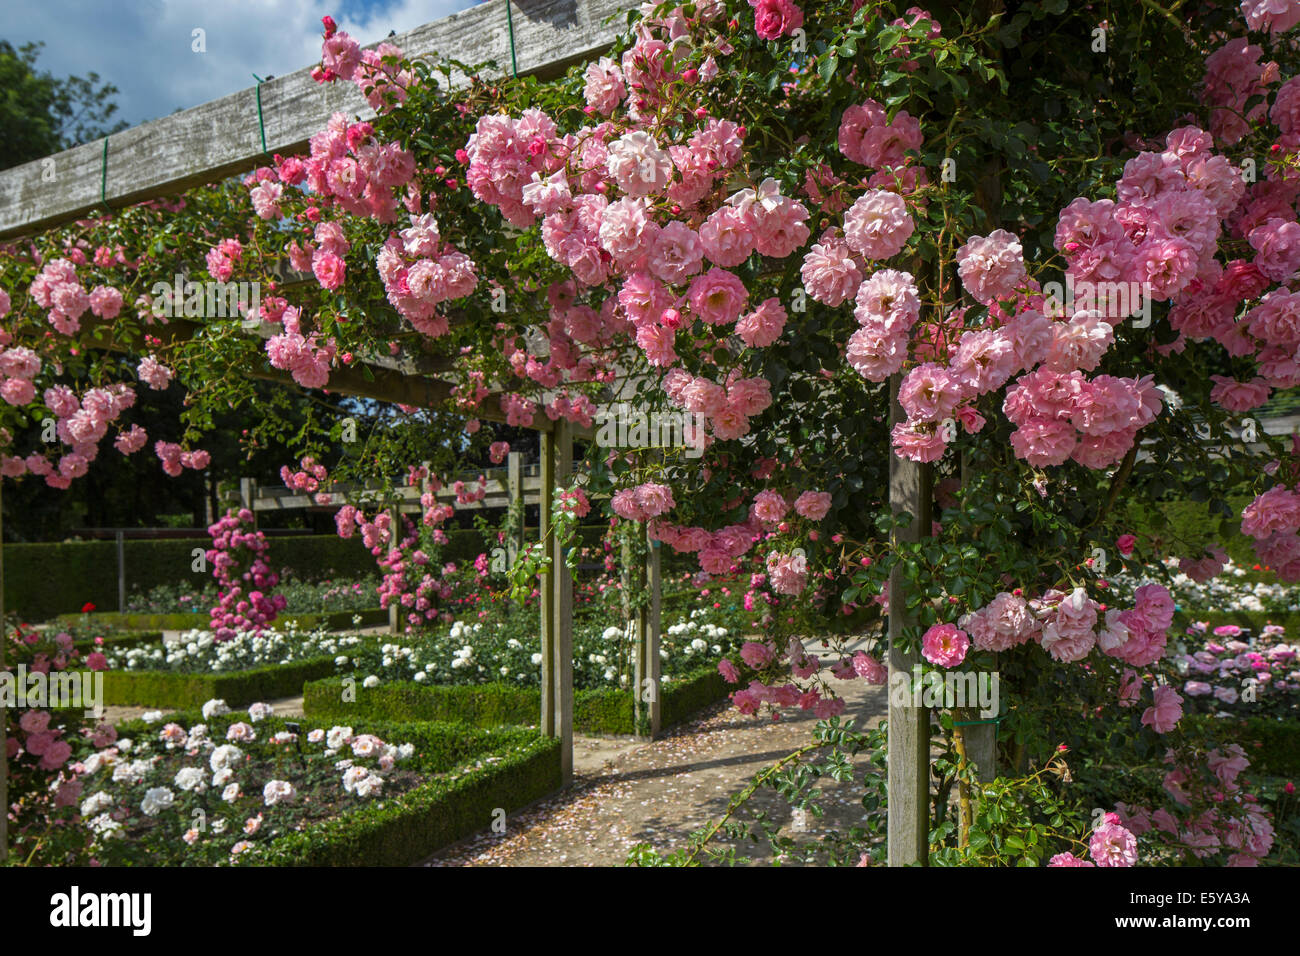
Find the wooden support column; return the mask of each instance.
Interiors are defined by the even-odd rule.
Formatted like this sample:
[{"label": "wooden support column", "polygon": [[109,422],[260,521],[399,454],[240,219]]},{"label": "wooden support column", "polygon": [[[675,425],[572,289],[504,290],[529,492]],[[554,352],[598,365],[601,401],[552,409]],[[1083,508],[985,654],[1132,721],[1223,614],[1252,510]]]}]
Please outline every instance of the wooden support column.
[{"label": "wooden support column", "polygon": [[[554,575],[549,571],[542,574],[538,585],[540,601],[541,677],[541,702],[540,731],[548,737],[556,735],[555,650],[556,642],[554,604],[555,596]],[[555,483],[555,441],[552,433],[543,431],[540,435],[539,539],[547,557],[551,557],[554,550],[551,545],[552,524],[551,515]]]},{"label": "wooden support column", "polygon": [[[991,783],[997,776],[996,758],[998,725],[994,723],[969,723],[959,728],[964,734],[967,759],[975,765],[980,783]],[[955,716],[956,720],[971,722],[988,720],[975,707],[965,709]],[[963,450],[960,461],[960,481],[964,487],[969,479],[969,453]],[[997,672],[997,655],[995,654],[994,676]]]},{"label": "wooden support column", "polygon": [[[389,550],[396,548],[401,539],[402,534],[401,513],[399,505],[394,504],[389,508],[390,522],[390,531]],[[389,606],[389,626],[391,635],[400,635],[402,631],[403,606],[399,600],[392,599]]]},{"label": "wooden support column", "polygon": [[[889,866],[926,865],[928,860],[929,756],[929,708],[913,706],[912,683],[914,666],[921,661],[918,651],[905,652],[894,646],[908,624],[915,624],[915,615],[906,613],[907,593],[901,567],[892,571],[889,584],[889,679],[887,787],[888,793],[887,853]],[[889,479],[890,506],[895,514],[906,512],[912,516],[911,524],[895,531],[894,542],[916,542],[931,534],[932,467],[900,458],[890,451]],[[901,376],[896,374],[890,378],[890,427],[906,418],[897,399]]]},{"label": "wooden support column", "polygon": [[[624,607],[632,628],[634,645],[634,668],[632,689],[634,704],[634,732],[641,739],[651,739],[647,696],[658,698],[658,685],[650,679],[648,650],[649,636],[649,607],[643,603],[633,610],[631,600],[633,592],[639,596],[646,594],[648,579],[648,560],[637,560],[631,540],[625,537],[622,552],[622,576],[625,584]],[[645,537],[645,524],[638,521],[637,528],[640,536]]]},{"label": "wooden support column", "polygon": [[[552,546],[555,627],[552,654],[555,699],[554,718],[554,735],[561,740],[561,772],[562,786],[568,787],[572,782],[573,764],[573,691],[572,644],[573,578],[566,561],[566,549],[553,539]],[[572,472],[573,456],[572,424],[562,418],[557,421],[554,436],[555,471],[554,486],[567,485]]]},{"label": "wooden support column", "polygon": [[126,613],[126,574],[125,563],[124,532],[119,529],[115,534],[118,578],[118,591],[119,613]]},{"label": "wooden support column", "polygon": [[638,660],[636,693],[638,728],[643,714],[647,720],[649,738],[654,739],[659,734],[662,725],[661,646],[661,605],[662,597],[661,552],[660,541],[647,538],[648,547],[641,578],[648,592],[648,604],[640,609],[638,615]]},{"label": "wooden support column", "polygon": [[257,528],[257,510],[255,506],[257,481],[252,478],[240,478],[240,508],[249,510],[253,516],[253,527]]},{"label": "wooden support column", "polygon": [[508,560],[512,565],[519,552],[523,550],[526,539],[525,535],[526,519],[522,469],[523,465],[523,455],[519,452],[509,452],[507,459],[507,480],[509,503],[509,510],[518,514],[518,523],[512,538],[506,542]]}]

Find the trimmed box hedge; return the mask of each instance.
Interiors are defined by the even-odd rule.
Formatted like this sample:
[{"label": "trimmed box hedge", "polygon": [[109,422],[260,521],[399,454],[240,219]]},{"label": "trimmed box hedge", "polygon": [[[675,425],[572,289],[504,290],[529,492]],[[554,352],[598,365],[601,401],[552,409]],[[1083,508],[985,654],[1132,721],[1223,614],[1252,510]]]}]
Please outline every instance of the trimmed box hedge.
[{"label": "trimmed box hedge", "polygon": [[208,672],[193,673],[117,670],[104,671],[104,703],[113,706],[144,706],[165,709],[198,709],[209,699],[223,699],[232,707],[244,706],[255,702],[293,696],[301,693],[306,682],[323,678],[337,669],[331,656],[224,673]]},{"label": "trimmed box hedge", "polygon": [[[69,626],[87,619],[90,624],[113,628],[187,631],[194,629],[209,629],[211,617],[206,613],[149,614],[124,614],[116,612],[97,612],[87,615],[76,614],[60,615],[56,621]],[[384,624],[389,621],[389,610],[372,608],[370,609],[316,613],[286,614],[279,616],[271,626],[276,627],[294,626],[306,630],[324,627],[329,630],[351,627],[355,616],[361,616],[361,626]]]},{"label": "trimmed box hedge", "polygon": [[74,643],[74,647],[85,652],[100,650],[128,648],[163,640],[162,631],[154,630],[152,631],[139,631],[128,633],[107,633],[100,638],[101,643],[96,645],[94,637],[85,637],[77,639]]},{"label": "trimmed box hedge", "polygon": [[[4,598],[9,612],[34,622],[76,612],[88,602],[105,609],[118,607],[118,573],[116,543],[113,539],[40,543],[6,543],[5,552]],[[268,559],[275,569],[291,571],[300,580],[316,581],[336,577],[356,577],[376,573],[375,560],[358,535],[346,540],[330,534],[273,536],[268,539]],[[211,582],[211,571],[192,571],[192,549],[211,545],[206,537],[182,539],[135,539],[123,541],[128,591],[148,591],[159,585],[188,583],[198,585]],[[443,561],[468,562],[487,549],[483,533],[473,528],[447,528],[448,542],[442,550]],[[597,543],[605,526],[588,525],[577,530],[584,546]]]},{"label": "trimmed box hedge", "polygon": [[[395,722],[362,719],[348,722],[357,733],[373,733],[385,741],[415,745],[417,767],[427,778],[412,790],[343,811],[339,815],[273,839],[260,852],[245,859],[250,865],[318,866],[404,866],[414,864],[445,847],[491,825],[496,808],[510,813],[560,790],[562,782],[559,741],[522,728],[477,729],[461,723]],[[133,720],[118,728],[123,736],[150,734],[158,729]],[[190,712],[173,718],[187,725],[204,721],[200,713]],[[272,717],[264,723],[267,734],[284,728],[285,719]]]},{"label": "trimmed box hedge", "polygon": [[[89,601],[102,608],[118,607],[118,574],[116,542],[110,539],[43,543],[6,543],[5,548],[5,605],[14,614],[35,621],[78,611]],[[344,539],[331,535],[295,535],[269,538],[269,558],[275,569],[290,569],[303,580],[317,580],[337,576],[353,577],[376,572],[375,560],[358,537]],[[191,583],[197,586],[211,581],[211,571],[192,571],[192,549],[210,547],[208,538],[184,539],[136,539],[123,542],[128,590],[146,591],[163,584]]]},{"label": "trimmed box hedge", "polygon": [[[357,685],[355,703],[342,700],[340,677],[334,676],[304,684],[304,712],[310,716],[347,719],[355,715],[375,719],[436,721],[457,720],[476,727],[488,728],[509,725],[536,726],[540,715],[540,690],[499,683],[472,685],[431,685],[405,681],[387,682],[369,690]],[[632,735],[637,733],[631,691],[613,689],[577,690],[574,701],[574,729],[579,732],[598,735]],[[700,710],[726,697],[729,687],[715,669],[703,668],[668,683],[663,689],[661,725],[666,728],[684,720]]]}]

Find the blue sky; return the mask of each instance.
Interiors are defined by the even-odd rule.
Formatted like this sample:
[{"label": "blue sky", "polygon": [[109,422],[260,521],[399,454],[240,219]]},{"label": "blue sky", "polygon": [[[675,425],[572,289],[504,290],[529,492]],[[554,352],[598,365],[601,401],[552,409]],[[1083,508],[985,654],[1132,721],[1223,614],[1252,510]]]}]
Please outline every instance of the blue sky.
[{"label": "blue sky", "polygon": [[[363,45],[475,5],[477,0],[233,0],[0,0],[0,37],[16,45],[33,39],[45,42],[37,67],[58,75],[96,73],[119,88],[117,117],[133,125],[252,86],[253,76],[282,75],[319,61],[320,18],[328,13]],[[192,52],[192,31],[199,27],[206,32],[206,53]]]}]

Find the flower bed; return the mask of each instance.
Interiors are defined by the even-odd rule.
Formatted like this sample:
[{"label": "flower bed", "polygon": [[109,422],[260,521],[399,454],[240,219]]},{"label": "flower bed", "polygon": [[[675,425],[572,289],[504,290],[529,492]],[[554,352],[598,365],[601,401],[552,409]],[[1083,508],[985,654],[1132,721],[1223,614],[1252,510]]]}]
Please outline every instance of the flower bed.
[{"label": "flower bed", "polygon": [[[426,629],[383,642],[367,642],[351,655],[350,667],[360,676],[436,685],[473,685],[498,682],[533,688],[540,686],[541,654],[535,619],[530,615],[516,615],[477,623],[456,620],[451,626]],[[573,679],[576,690],[628,689],[632,681],[634,644],[631,634],[605,620],[575,624],[573,634]],[[699,608],[675,622],[665,621],[659,653],[665,675],[679,676],[740,647],[737,633],[712,621],[713,611]]]},{"label": "flower bed", "polygon": [[[386,682],[373,687],[356,686],[356,702],[344,701],[337,676],[309,682],[303,688],[305,712],[312,717],[346,719],[358,714],[367,718],[419,720],[460,720],[477,727],[496,727],[506,725],[536,726],[540,712],[540,692],[537,688],[512,686],[501,682],[467,686],[428,685],[407,681]],[[610,688],[576,691],[574,703],[574,729],[580,733],[603,735],[629,735],[637,733],[631,693]],[[679,678],[665,678],[662,690],[662,727],[669,727],[727,696],[729,688],[715,668],[705,666]]]},{"label": "flower bed", "polygon": [[[101,626],[129,629],[174,630],[184,631],[207,628],[210,622],[209,614],[203,613],[146,614],[110,612],[100,612],[87,615],[61,615],[55,619],[59,624],[70,625],[88,618],[90,623]],[[282,615],[276,621],[277,626],[285,627],[338,629],[353,626],[370,626],[387,623],[389,618],[388,611],[376,608],[349,610],[326,613],[310,613]]]},{"label": "flower bed", "polygon": [[510,811],[545,796],[560,786],[559,744],[519,729],[482,730],[455,724],[363,722],[347,727],[315,727],[274,718],[263,704],[250,708],[248,715],[224,713],[219,701],[208,701],[201,712],[180,713],[167,725],[132,720],[100,741],[103,748],[87,760],[81,808],[101,864],[206,865],[226,863],[264,865],[407,865],[491,823],[495,809]]}]

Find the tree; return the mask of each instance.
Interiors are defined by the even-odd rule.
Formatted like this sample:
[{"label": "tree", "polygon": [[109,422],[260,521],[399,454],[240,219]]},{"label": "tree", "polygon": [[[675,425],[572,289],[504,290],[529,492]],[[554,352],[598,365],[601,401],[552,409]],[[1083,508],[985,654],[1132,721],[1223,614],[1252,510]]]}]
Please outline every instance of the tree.
[{"label": "tree", "polygon": [[7,40],[0,40],[0,170],[37,159],[124,129],[128,125],[125,121],[109,122],[118,109],[113,99],[119,91],[113,84],[101,81],[97,73],[59,78],[46,71],[39,71],[36,65],[43,43],[29,42],[15,49]]}]

